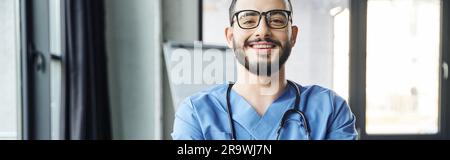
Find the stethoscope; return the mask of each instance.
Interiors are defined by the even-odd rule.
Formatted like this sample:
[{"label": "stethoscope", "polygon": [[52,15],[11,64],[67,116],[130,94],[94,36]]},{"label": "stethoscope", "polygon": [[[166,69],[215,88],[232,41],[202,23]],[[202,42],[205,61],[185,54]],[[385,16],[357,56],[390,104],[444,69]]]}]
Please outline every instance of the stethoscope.
[{"label": "stethoscope", "polygon": [[[307,120],[303,112],[298,109],[300,105],[301,99],[301,93],[299,87],[294,83],[288,80],[288,85],[295,88],[296,90],[296,97],[294,105],[295,106],[291,109],[290,109],[284,113],[278,129],[277,130],[277,135],[276,139],[279,140],[280,133],[282,128],[284,127],[286,120],[288,117],[288,115],[294,114],[298,114],[303,120],[304,131],[305,131],[307,138],[307,140],[310,140],[310,129],[309,129]],[[227,102],[227,110],[229,122],[231,130],[231,140],[236,140],[236,134],[235,127],[233,122],[232,115],[230,100],[230,93],[234,83],[230,83],[227,90],[227,96],[226,94]]]}]

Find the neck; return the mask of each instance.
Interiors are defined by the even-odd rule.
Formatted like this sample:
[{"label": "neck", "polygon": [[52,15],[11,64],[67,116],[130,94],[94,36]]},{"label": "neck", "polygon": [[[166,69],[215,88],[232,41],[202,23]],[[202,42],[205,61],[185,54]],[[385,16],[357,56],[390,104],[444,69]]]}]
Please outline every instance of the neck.
[{"label": "neck", "polygon": [[279,72],[274,73],[270,76],[259,76],[254,74],[250,72],[242,65],[238,65],[238,78],[236,83],[233,88],[233,89],[249,102],[252,106],[258,113],[258,114],[263,115],[267,109],[283,92],[287,85],[287,82],[285,78],[285,70],[284,66],[280,68]]},{"label": "neck", "polygon": [[285,76],[285,69],[283,65],[278,72],[274,73],[270,76],[260,76],[252,73],[247,70],[244,66],[240,65],[238,65],[238,78],[235,87],[236,90],[243,89],[253,94],[268,96],[275,96],[277,95],[284,90],[287,84],[287,82]]}]

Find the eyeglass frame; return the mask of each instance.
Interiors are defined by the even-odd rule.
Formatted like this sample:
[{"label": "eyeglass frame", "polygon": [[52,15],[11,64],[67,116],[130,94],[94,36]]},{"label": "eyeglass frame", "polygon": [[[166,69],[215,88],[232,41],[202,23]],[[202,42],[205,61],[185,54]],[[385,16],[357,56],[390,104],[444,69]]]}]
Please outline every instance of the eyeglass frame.
[{"label": "eyeglass frame", "polygon": [[[263,14],[266,19],[266,24],[269,28],[276,29],[282,29],[287,27],[290,21],[292,24],[292,11],[276,9],[274,10],[270,10],[265,12],[261,12],[254,10],[242,10],[237,12],[233,14],[232,18],[230,21],[230,26],[233,26],[235,17],[237,22],[236,22],[241,29],[254,29],[258,27],[261,23],[262,15],[263,17]],[[238,15],[243,12],[245,12],[246,11],[251,11],[259,13],[259,19],[258,24],[254,27],[250,28],[246,28],[242,27],[238,21]],[[286,12],[288,17],[288,21],[284,27],[278,28],[274,28],[270,26],[267,15],[269,13],[274,11],[279,11]]]}]

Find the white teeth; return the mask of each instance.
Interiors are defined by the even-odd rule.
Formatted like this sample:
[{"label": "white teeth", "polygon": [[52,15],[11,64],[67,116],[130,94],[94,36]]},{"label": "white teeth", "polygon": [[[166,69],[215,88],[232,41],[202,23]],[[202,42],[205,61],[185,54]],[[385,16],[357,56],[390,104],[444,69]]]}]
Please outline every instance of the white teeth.
[{"label": "white teeth", "polygon": [[272,45],[261,45],[263,44],[259,45],[260,44],[256,45],[253,45],[252,48],[263,49],[269,49],[275,47]]}]

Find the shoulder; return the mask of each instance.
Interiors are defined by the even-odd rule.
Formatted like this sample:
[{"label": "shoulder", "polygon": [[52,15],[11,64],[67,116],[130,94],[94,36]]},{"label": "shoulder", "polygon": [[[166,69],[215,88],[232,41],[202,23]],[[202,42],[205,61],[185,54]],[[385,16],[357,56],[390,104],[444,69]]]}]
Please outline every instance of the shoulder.
[{"label": "shoulder", "polygon": [[330,101],[337,102],[345,102],[344,98],[343,98],[334,91],[328,88],[317,85],[312,85],[308,86],[304,86],[300,88],[302,88],[302,95],[304,94],[308,96],[308,98],[312,98],[329,99]]},{"label": "shoulder", "polygon": [[307,86],[301,87],[301,94],[302,100],[306,107],[316,110],[320,110],[321,113],[329,113],[330,115],[334,115],[344,109],[345,110],[350,109],[345,99],[340,96],[334,91],[330,89],[317,85],[309,85],[311,86]]},{"label": "shoulder", "polygon": [[228,88],[228,84],[220,84],[218,85],[217,85],[210,87],[209,88],[192,95],[187,98],[188,99],[189,99],[193,102],[197,102],[209,99],[215,99],[219,98],[223,95],[225,95]]},{"label": "shoulder", "polygon": [[336,119],[336,117],[353,117],[353,114],[350,107],[346,101],[345,99],[340,96],[334,91],[330,89],[320,86],[316,85],[312,85],[310,86],[301,87],[303,88],[302,95],[302,99],[303,97],[306,104],[306,105],[314,109],[320,110],[321,115],[322,114],[326,114],[327,113],[330,117],[332,119]]},{"label": "shoulder", "polygon": [[228,84],[219,84],[199,92],[188,97],[181,103],[179,108],[181,112],[188,110],[195,111],[200,109],[201,110],[206,108],[211,109],[213,109],[210,107],[217,106],[215,107],[220,106],[222,105],[224,100],[225,100],[226,93],[228,86]]}]

